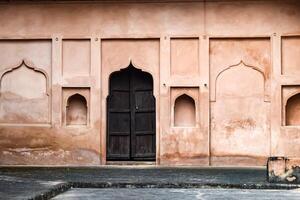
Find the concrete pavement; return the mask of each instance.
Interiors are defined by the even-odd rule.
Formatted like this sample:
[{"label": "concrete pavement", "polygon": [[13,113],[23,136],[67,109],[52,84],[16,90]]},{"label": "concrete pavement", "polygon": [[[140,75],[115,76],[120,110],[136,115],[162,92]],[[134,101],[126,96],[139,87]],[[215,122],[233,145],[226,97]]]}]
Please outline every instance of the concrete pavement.
[{"label": "concrete pavement", "polygon": [[180,167],[170,167],[142,166],[128,167],[122,166],[118,167],[114,166],[105,166],[101,167],[86,167],[82,168],[74,167],[4,167],[0,168],[0,199],[48,199],[68,190],[72,187],[75,188],[216,188],[214,187],[223,188],[254,189],[287,189],[298,188],[298,185],[286,184],[280,184],[268,183],[266,177],[267,173],[265,168],[214,168]]},{"label": "concrete pavement", "polygon": [[99,200],[97,199],[106,200],[117,200],[121,199],[132,200],[173,200],[224,200],[228,199],[233,200],[251,200],[255,199],[264,200],[280,200],[284,199],[295,200],[300,200],[300,192],[298,189],[292,190],[260,190],[238,189],[181,189],[159,188],[136,189],[118,188],[93,189],[81,188],[76,188],[68,191],[53,198],[53,200]]}]

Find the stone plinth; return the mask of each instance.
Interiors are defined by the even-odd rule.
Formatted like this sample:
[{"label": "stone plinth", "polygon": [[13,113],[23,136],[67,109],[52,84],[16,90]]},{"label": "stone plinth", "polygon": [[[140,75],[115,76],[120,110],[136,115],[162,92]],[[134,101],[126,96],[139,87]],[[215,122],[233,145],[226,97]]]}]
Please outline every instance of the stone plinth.
[{"label": "stone plinth", "polygon": [[293,158],[279,157],[270,157],[268,160],[267,168],[268,174],[268,180],[269,182],[278,183],[300,183],[300,159]]}]

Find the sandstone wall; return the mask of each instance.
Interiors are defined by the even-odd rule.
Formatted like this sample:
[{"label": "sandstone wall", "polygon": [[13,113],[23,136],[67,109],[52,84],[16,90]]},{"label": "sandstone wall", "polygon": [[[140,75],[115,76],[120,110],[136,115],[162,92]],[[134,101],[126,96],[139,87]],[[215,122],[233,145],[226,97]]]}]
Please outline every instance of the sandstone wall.
[{"label": "sandstone wall", "polygon": [[300,157],[300,118],[299,114],[300,100],[300,3],[296,1],[243,1],[171,2],[167,3],[153,2],[125,2],[63,3],[57,2],[15,3],[0,3],[0,165],[100,165],[106,163],[106,129],[107,124],[106,101],[109,91],[109,78],[110,74],[128,66],[132,62],[134,66],[151,74],[153,78],[153,91],[156,101],[156,163],[164,165],[265,165],[267,158],[271,156]]}]

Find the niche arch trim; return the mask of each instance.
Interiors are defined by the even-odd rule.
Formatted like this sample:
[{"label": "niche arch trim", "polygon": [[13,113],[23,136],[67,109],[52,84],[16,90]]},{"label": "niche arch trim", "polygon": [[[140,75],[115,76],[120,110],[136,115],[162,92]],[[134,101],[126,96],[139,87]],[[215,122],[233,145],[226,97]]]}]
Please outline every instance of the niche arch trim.
[{"label": "niche arch trim", "polygon": [[[64,127],[71,128],[75,126],[76,127],[80,126],[81,127],[90,127],[91,123],[90,122],[91,118],[90,115],[91,111],[90,106],[90,87],[63,87],[62,90],[62,114],[61,112],[62,120],[62,124]],[[69,109],[70,103],[70,99],[75,96],[75,97],[78,96],[82,99],[83,99],[83,104],[86,111],[84,112],[85,116],[85,123],[75,124],[70,124],[68,120]]]},{"label": "niche arch trim", "polygon": [[284,105],[283,103],[284,107],[286,107],[288,100],[294,96],[298,94],[300,94],[300,90],[298,91],[296,91],[290,94],[286,97],[284,99]]},{"label": "niche arch trim", "polygon": [[81,93],[76,92],[73,94],[68,96],[67,101],[66,107],[67,106],[69,106],[70,102],[71,99],[77,96],[77,97],[82,98],[85,103],[86,107],[88,107],[86,97],[85,99],[84,95],[79,94]]},{"label": "niche arch trim", "polygon": [[[67,126],[78,125],[83,126],[87,126],[88,124],[88,106],[87,99],[82,95],[78,93],[74,93],[76,94],[69,95],[67,99],[66,106],[66,118],[65,122]],[[70,110],[72,105],[71,104],[75,102],[80,102],[80,104],[81,108],[85,108],[84,113],[83,119],[81,122],[80,120],[76,122],[69,121],[69,115],[72,115],[71,110]]]},{"label": "niche arch trim", "polygon": [[[183,94],[179,94],[174,97],[174,102],[172,107],[173,113],[172,121],[173,127],[182,127],[186,128],[195,127],[197,126],[197,108],[195,99],[189,95],[185,93],[181,93]],[[183,114],[182,112],[183,112],[187,115],[183,116],[179,116]],[[183,120],[184,117],[187,120]]]},{"label": "niche arch trim", "polygon": [[219,77],[225,72],[233,68],[238,67],[246,67],[256,71],[257,72],[262,75],[264,83],[264,100],[265,102],[269,102],[270,101],[266,94],[267,88],[266,88],[267,86],[266,81],[266,77],[263,71],[260,69],[258,67],[246,64],[242,59],[239,63],[232,65],[229,66],[219,72],[216,77],[214,81],[214,88],[212,88],[212,94],[211,101],[216,102],[217,84]]},{"label": "niche arch trim", "polygon": [[1,95],[2,85],[2,81],[3,77],[9,73],[12,73],[13,71],[18,69],[24,66],[33,71],[41,74],[45,77],[46,85],[46,95],[49,96],[50,96],[49,85],[49,78],[47,72],[44,70],[35,66],[33,63],[25,59],[24,59],[16,65],[13,66],[4,70],[0,75],[0,97]]},{"label": "niche arch trim", "polygon": [[[298,107],[300,108],[300,92],[298,91],[295,92],[289,95],[286,99],[284,103],[284,108],[285,118],[284,120],[285,126],[300,126],[300,112],[298,112],[296,111],[300,109],[294,109]],[[296,116],[299,116],[299,119],[295,119]]]}]

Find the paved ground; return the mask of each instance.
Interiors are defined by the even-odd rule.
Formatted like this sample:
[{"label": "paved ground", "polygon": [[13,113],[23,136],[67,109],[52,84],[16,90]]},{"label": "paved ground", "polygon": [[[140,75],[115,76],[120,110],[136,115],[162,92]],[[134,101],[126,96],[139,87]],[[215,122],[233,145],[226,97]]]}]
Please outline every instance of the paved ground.
[{"label": "paved ground", "polygon": [[276,188],[285,189],[299,187],[294,185],[271,184],[266,181],[266,168],[202,168],[180,167],[175,168],[159,167],[146,167],[140,166],[138,167],[99,167],[77,168],[30,168],[26,167],[8,168],[0,167],[0,199],[28,199],[32,198],[39,199],[48,199],[58,194],[66,191],[72,187],[79,188],[142,188],[209,188],[213,187],[232,188],[245,188],[243,189],[256,188],[265,189]]},{"label": "paved ground", "polygon": [[28,178],[21,178],[14,176],[10,176],[0,175],[0,199],[30,199],[35,197],[52,189],[53,189],[61,184],[61,182],[51,181],[44,181]]},{"label": "paved ground", "polygon": [[266,168],[203,168],[181,167],[170,168],[166,167],[146,167],[140,166],[138,167],[99,167],[77,168],[57,168],[53,167],[47,168],[30,168],[26,167],[12,168],[0,168],[0,175],[10,176],[22,178],[27,178],[46,181],[81,182],[91,183],[104,182],[118,183],[122,182],[131,183],[164,183],[168,182],[173,183],[179,183],[183,182],[188,183],[202,183],[235,184],[263,184],[267,183],[266,178]]},{"label": "paved ground", "polygon": [[171,200],[220,200],[220,199],[224,200],[228,199],[233,200],[250,200],[256,199],[263,200],[267,199],[272,200],[280,200],[284,199],[295,200],[300,200],[300,190],[252,190],[228,189],[170,189],[166,188],[146,189],[129,189],[121,188],[113,189],[109,189],[72,189],[60,195],[57,196],[52,200],[115,200],[123,199],[130,200]]}]

